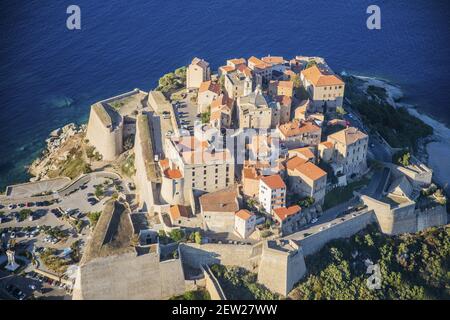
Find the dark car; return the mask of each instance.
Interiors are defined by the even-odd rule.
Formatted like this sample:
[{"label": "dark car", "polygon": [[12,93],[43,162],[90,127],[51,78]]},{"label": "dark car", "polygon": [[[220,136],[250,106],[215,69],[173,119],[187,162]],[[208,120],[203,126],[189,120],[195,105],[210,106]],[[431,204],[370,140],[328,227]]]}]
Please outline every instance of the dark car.
[{"label": "dark car", "polygon": [[95,198],[91,197],[86,200],[92,205],[94,205],[98,203],[98,200]]},{"label": "dark car", "polygon": [[32,207],[36,204],[33,202],[27,202],[26,205],[28,207]]},{"label": "dark car", "polygon": [[26,297],[25,293],[22,292],[19,288],[14,285],[10,285],[12,284],[6,286],[6,290],[15,298],[19,300],[24,300]]},{"label": "dark car", "polygon": [[62,214],[60,210],[58,209],[52,209],[51,211],[55,216],[59,218],[60,216],[61,218]]}]

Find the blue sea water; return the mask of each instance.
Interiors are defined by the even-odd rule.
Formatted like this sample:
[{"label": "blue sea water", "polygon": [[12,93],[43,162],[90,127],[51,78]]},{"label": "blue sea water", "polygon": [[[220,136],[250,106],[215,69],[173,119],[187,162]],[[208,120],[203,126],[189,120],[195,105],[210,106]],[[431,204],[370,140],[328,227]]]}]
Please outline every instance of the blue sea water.
[{"label": "blue sea water", "polygon": [[[86,0],[66,1],[28,1],[2,0],[0,7],[0,187],[28,179],[25,168],[41,151],[50,131],[69,122],[84,123],[87,119],[90,105],[94,102],[138,87],[144,90],[152,89],[161,75],[189,62],[196,55],[209,61],[216,70],[227,58],[257,56],[270,54],[292,57],[298,54],[324,56],[335,71],[345,70],[356,74],[381,77],[401,86],[410,101],[418,105],[420,110],[446,123],[450,123],[449,89],[450,77],[449,23],[450,11],[449,1],[428,1],[338,0],[334,1],[314,0],[247,1],[237,0],[208,0],[90,1]],[[81,7],[82,30],[70,32],[66,27],[66,8],[73,3]],[[371,3],[381,7],[382,29],[370,31],[366,27],[366,9]]]}]

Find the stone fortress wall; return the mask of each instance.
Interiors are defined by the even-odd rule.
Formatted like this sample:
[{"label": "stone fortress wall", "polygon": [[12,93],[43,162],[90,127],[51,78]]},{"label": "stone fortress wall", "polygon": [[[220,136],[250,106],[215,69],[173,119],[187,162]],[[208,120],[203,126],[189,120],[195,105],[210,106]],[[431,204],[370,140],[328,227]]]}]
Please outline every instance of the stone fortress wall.
[{"label": "stone fortress wall", "polygon": [[136,189],[139,196],[139,203],[142,205],[146,205],[148,211],[151,211],[154,204],[154,197],[152,185],[148,170],[151,169],[147,166],[150,159],[147,153],[149,147],[148,142],[149,137],[145,135],[149,130],[148,115],[137,115],[136,130],[134,150],[135,150],[135,167],[136,171],[135,176]]},{"label": "stone fortress wall", "polygon": [[110,161],[114,160],[122,153],[123,147],[123,118],[111,107],[100,103],[96,103],[91,108],[86,137],[89,141],[103,157],[103,160]]},{"label": "stone fortress wall", "polygon": [[305,256],[313,254],[319,251],[324,245],[330,241],[341,238],[345,238],[350,237],[363,229],[368,225],[376,221],[372,211],[367,211],[369,212],[362,213],[352,218],[340,223],[333,225],[328,228],[305,237],[302,239],[294,239],[301,247]]},{"label": "stone fortress wall", "polygon": [[382,232],[386,234],[393,235],[404,233],[413,233],[418,232],[430,227],[448,224],[447,223],[447,215],[445,206],[438,206],[424,210],[416,209],[413,201],[403,203],[395,207],[391,207],[389,203],[382,202],[367,196],[363,195],[361,197],[362,200],[374,214],[377,222]]}]

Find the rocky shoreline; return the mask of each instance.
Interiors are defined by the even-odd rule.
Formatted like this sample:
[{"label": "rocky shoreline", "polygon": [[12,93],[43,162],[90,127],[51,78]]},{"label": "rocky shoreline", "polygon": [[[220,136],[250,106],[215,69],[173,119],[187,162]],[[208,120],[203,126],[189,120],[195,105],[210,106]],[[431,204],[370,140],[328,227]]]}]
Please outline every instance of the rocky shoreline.
[{"label": "rocky shoreline", "polygon": [[82,135],[86,132],[87,125],[85,124],[78,126],[74,123],[70,123],[60,128],[58,128],[52,131],[46,140],[46,146],[39,157],[35,159],[29,167],[28,172],[34,177],[30,178],[30,182],[47,179],[50,171],[56,169],[56,162],[66,160],[69,154],[69,150],[63,150],[69,143]]},{"label": "rocky shoreline", "polygon": [[[353,76],[364,82],[365,90],[369,86],[373,86],[382,88],[387,92],[386,102],[395,108],[404,107],[410,115],[420,120],[433,128],[433,134],[423,138],[419,139],[417,152],[415,154],[416,157],[433,169],[435,178],[437,182],[444,186],[447,191],[450,191],[447,185],[450,181],[450,172],[448,164],[448,160],[450,156],[450,129],[444,124],[417,110],[416,106],[400,102],[405,95],[398,86],[392,84],[385,80],[374,78],[359,76]],[[437,149],[442,152],[438,154],[434,151]],[[430,151],[430,146],[434,146],[432,151]]]}]

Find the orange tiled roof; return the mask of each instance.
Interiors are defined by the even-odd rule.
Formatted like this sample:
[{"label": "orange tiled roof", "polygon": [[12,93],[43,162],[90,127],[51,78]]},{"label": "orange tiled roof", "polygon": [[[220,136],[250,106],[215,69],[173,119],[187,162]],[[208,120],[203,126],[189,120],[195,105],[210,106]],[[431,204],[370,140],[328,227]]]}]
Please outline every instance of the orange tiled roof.
[{"label": "orange tiled roof", "polygon": [[247,61],[243,58],[233,58],[235,59],[230,59],[226,61],[228,62],[235,65],[245,64],[246,62]]},{"label": "orange tiled roof", "polygon": [[283,64],[285,61],[283,57],[279,56],[266,56],[268,57],[263,57],[261,60],[264,62],[271,64]]},{"label": "orange tiled roof", "polygon": [[256,168],[252,167],[244,167],[243,170],[243,175],[244,179],[260,180],[260,176],[257,171]]},{"label": "orange tiled roof", "polygon": [[180,170],[178,169],[171,169],[169,168],[164,171],[165,176],[170,179],[178,179],[182,178],[182,174]]},{"label": "orange tiled roof", "polygon": [[323,141],[325,142],[321,142],[320,145],[322,145],[327,148],[330,149],[334,147],[334,144],[330,141]]},{"label": "orange tiled roof", "polygon": [[280,175],[276,174],[278,175],[265,176],[261,178],[261,181],[265,183],[270,189],[277,189],[286,188],[286,186]]},{"label": "orange tiled roof", "polygon": [[297,205],[293,205],[295,206],[287,207],[289,208],[283,207],[273,209],[274,214],[282,221],[283,221],[290,216],[296,215],[296,214],[301,212],[301,207]]},{"label": "orange tiled roof", "polygon": [[238,71],[242,73],[247,77],[251,77],[252,75],[251,70],[248,66],[244,65],[240,65],[238,68]]},{"label": "orange tiled roof", "polygon": [[176,220],[180,218],[181,217],[189,218],[189,212],[186,207],[177,205],[175,205],[170,207],[169,211],[170,217],[171,215],[172,220]]},{"label": "orange tiled roof", "polygon": [[303,164],[294,169],[314,181],[319,179],[327,175],[327,173],[316,165],[310,162],[307,162]]},{"label": "orange tiled roof", "polygon": [[286,166],[288,170],[294,170],[299,166],[307,162],[308,160],[301,158],[297,156],[294,156],[286,162]]},{"label": "orange tiled roof", "polygon": [[238,195],[237,189],[235,185],[234,185],[227,188],[200,196],[199,200],[201,205],[202,211],[226,212],[230,212],[234,213],[239,210]]},{"label": "orange tiled roof", "polygon": [[271,64],[265,62],[253,56],[248,59],[248,62],[253,64],[256,68],[263,69],[270,67],[271,67]]},{"label": "orange tiled roof", "polygon": [[298,148],[290,150],[289,149],[289,153],[291,153],[300,154],[301,156],[302,157],[306,159],[314,159],[315,157],[314,153],[313,153],[309,147],[304,147],[302,148]]},{"label": "orange tiled roof", "polygon": [[332,134],[328,136],[328,140],[332,139],[337,141],[345,145],[349,145],[354,143],[359,140],[367,137],[367,135],[358,129],[354,127],[349,127],[347,128]]},{"label": "orange tiled roof", "polygon": [[220,67],[221,71],[225,72],[226,73],[231,72],[235,70],[236,69],[232,66],[226,65],[228,66],[222,66]]},{"label": "orange tiled roof", "polygon": [[234,214],[238,217],[244,220],[246,220],[250,219],[253,215],[252,213],[245,209],[242,209],[238,211]]},{"label": "orange tiled roof", "polygon": [[220,85],[209,80],[210,81],[205,81],[201,83],[199,90],[199,94],[201,92],[209,91],[219,94],[221,90]]},{"label": "orange tiled roof", "polygon": [[340,85],[344,85],[344,83],[340,78],[333,74],[325,74],[315,65],[311,67],[302,71],[301,72],[305,78],[309,81],[315,86],[327,86]]},{"label": "orange tiled roof", "polygon": [[315,131],[320,131],[320,127],[319,127],[311,122],[301,122],[297,120],[292,121],[278,126],[279,130],[283,133],[284,136],[288,137],[297,136],[301,134],[308,133],[317,132]]}]

